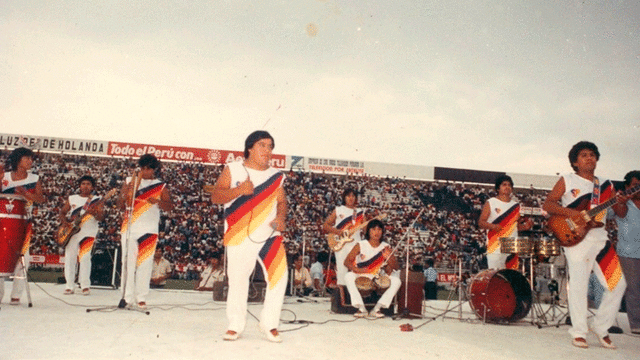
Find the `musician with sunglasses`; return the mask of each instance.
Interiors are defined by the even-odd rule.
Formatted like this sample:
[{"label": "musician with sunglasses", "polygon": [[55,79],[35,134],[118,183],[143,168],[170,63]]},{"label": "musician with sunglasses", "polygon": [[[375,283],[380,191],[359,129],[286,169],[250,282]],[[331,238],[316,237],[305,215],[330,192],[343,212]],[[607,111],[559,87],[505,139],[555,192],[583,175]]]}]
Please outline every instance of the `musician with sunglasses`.
[{"label": "musician with sunglasses", "polygon": [[[569,330],[573,345],[580,348],[588,348],[587,333],[591,330],[597,337],[601,345],[606,348],[616,349],[607,331],[615,321],[626,286],[626,282],[619,267],[618,258],[610,242],[605,227],[591,227],[589,222],[582,224],[585,220],[585,210],[594,208],[615,196],[613,184],[608,180],[595,176],[595,169],[600,156],[597,146],[591,142],[581,141],[574,145],[569,153],[569,160],[574,172],[562,176],[548,195],[542,209],[551,215],[571,219],[576,219],[577,227],[573,233],[579,237],[583,237],[582,241],[572,246],[563,246],[569,273],[568,301],[572,324]],[[600,306],[592,322],[588,323],[588,304],[587,297],[589,278],[592,271],[605,289]],[[606,222],[606,211],[601,211],[588,220],[599,222]],[[552,218],[548,220],[550,226],[554,223]],[[560,241],[564,237],[556,235]]]}]

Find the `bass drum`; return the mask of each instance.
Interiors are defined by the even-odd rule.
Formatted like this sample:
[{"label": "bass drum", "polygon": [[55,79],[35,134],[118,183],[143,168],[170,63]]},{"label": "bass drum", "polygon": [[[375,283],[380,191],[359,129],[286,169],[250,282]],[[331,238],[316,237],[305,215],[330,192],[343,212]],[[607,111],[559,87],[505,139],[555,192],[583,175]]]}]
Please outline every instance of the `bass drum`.
[{"label": "bass drum", "polygon": [[528,313],[531,307],[532,301],[532,294],[530,285],[526,278],[518,271],[508,269],[496,270],[490,269],[482,271],[475,276],[468,286],[468,294],[471,307],[478,317],[487,321],[496,322],[515,322],[525,317]]}]

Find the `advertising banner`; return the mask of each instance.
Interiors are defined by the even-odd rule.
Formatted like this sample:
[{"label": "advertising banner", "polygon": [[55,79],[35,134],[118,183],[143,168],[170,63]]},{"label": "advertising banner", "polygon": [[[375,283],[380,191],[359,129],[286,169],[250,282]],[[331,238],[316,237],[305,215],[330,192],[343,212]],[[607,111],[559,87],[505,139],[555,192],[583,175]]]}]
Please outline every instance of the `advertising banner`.
[{"label": "advertising banner", "polygon": [[0,147],[4,147],[8,149],[12,149],[20,147],[25,147],[36,150],[93,155],[106,155],[108,142],[104,141],[71,139],[67,138],[48,137],[24,135],[4,134],[0,133]]}]

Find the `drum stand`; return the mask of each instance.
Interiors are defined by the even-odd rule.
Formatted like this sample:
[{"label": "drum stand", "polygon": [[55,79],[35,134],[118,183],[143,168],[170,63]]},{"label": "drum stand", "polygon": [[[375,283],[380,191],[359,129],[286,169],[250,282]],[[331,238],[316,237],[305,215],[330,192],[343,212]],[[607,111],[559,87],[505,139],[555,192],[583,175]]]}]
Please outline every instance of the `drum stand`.
[{"label": "drum stand", "polygon": [[32,298],[31,299],[30,289],[28,281],[27,270],[26,263],[24,259],[24,255],[20,255],[20,260],[19,260],[22,266],[22,274],[14,273],[14,275],[13,276],[9,276],[9,278],[13,278],[14,283],[16,279],[23,279],[25,282],[25,288],[27,296],[28,303],[28,307],[33,307]]},{"label": "drum stand", "polygon": [[[462,321],[462,307],[467,300],[463,300],[463,291],[465,291],[462,281],[462,259],[459,259],[458,268],[458,272],[456,290],[449,293],[448,299],[448,303],[442,316],[444,321],[444,315],[451,311],[458,309],[458,320]],[[449,310],[449,307],[451,304],[454,293],[458,293],[458,305],[457,305]],[[486,315],[483,319],[483,323],[485,323]],[[464,298],[467,298],[466,293]]]},{"label": "drum stand", "polygon": [[[534,260],[534,255],[530,255],[522,259],[528,259],[529,265],[529,281],[531,289],[532,297],[532,304],[530,312],[531,314],[531,324],[539,327],[537,328],[542,328],[541,323],[548,325],[544,310],[542,309],[537,292],[535,291],[534,280],[534,268],[533,264]],[[524,275],[526,266],[526,260],[522,263],[522,271]]]}]

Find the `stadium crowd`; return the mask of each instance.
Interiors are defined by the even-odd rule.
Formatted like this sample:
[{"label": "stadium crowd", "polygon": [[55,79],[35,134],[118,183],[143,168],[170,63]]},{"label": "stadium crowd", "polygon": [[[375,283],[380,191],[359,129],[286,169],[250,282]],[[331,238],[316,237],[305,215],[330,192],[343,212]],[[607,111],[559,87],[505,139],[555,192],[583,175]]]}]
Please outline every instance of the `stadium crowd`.
[{"label": "stadium crowd", "polygon": [[[397,178],[333,175],[285,170],[288,178],[285,185],[289,207],[286,246],[289,255],[305,252],[313,262],[314,254],[322,251],[329,252],[322,230],[322,222],[340,201],[340,195],[347,186],[358,190],[360,205],[373,215],[386,213],[386,238],[394,247],[399,241],[398,258],[403,261],[408,245],[412,263],[423,263],[428,258],[434,258],[436,269],[451,269],[459,258],[463,260],[463,267],[475,272],[485,264],[485,233],[477,227],[477,219],[483,203],[492,195],[493,187],[456,183],[408,180]],[[224,167],[194,163],[164,162],[159,177],[168,183],[175,203],[174,211],[162,214],[158,245],[175,268],[174,276],[188,280],[197,279],[199,271],[206,267],[212,254],[222,251],[222,207],[212,203],[203,188],[207,184],[213,184]],[[57,214],[66,197],[76,192],[78,177],[91,174],[97,181],[96,192],[101,195],[113,188],[119,188],[126,177],[132,175],[136,162],[130,159],[39,153],[33,171],[40,175],[47,202],[34,209],[34,234],[30,250],[32,255],[63,254],[63,249],[55,242],[55,233],[59,224]],[[113,202],[107,202],[105,219],[101,224],[96,247],[118,247],[122,215]],[[523,206],[539,207],[546,196],[546,191],[532,189],[516,189],[515,194]],[[542,229],[543,217],[534,217],[534,229]],[[0,156],[3,164],[9,152],[5,149]]]}]

